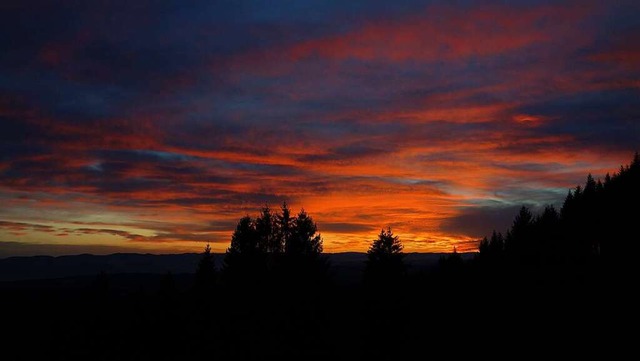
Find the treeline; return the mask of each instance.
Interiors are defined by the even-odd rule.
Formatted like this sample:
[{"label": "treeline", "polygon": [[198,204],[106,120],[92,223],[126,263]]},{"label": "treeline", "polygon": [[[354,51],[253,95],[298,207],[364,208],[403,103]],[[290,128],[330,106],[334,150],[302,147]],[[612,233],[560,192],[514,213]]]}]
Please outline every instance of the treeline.
[{"label": "treeline", "polygon": [[312,217],[303,209],[296,215],[292,215],[291,210],[285,202],[276,213],[266,205],[257,217],[253,218],[248,215],[240,219],[231,238],[231,243],[225,254],[220,275],[216,275],[215,268],[209,246],[205,250],[201,261],[196,272],[196,287],[200,289],[209,289],[215,284],[218,277],[220,282],[232,286],[252,286],[279,283],[296,283],[300,285],[306,285],[324,281],[327,265],[326,260],[320,256],[323,250],[323,240]]},{"label": "treeline", "polygon": [[[638,254],[638,228],[640,200],[640,156],[636,153],[631,164],[621,167],[618,172],[597,180],[589,173],[586,184],[569,191],[559,211],[550,204],[537,216],[528,208],[523,206],[515,217],[512,226],[504,233],[496,231],[479,242],[478,256],[466,264],[456,250],[440,260],[436,276],[440,280],[475,272],[478,268],[506,273],[517,271],[536,273],[541,271],[580,270],[604,266],[613,270],[633,263]],[[327,282],[328,261],[322,256],[323,240],[312,217],[303,208],[296,216],[285,202],[277,212],[265,206],[257,217],[246,216],[240,219],[232,236],[218,275],[208,246],[197,269],[196,286],[200,289],[211,289],[215,283],[232,286],[283,285],[299,287]],[[368,250],[363,279],[364,285],[399,285],[407,279],[407,270],[404,260],[403,247],[399,237],[389,228],[382,230]]]},{"label": "treeline", "polygon": [[563,267],[578,269],[585,267],[603,266],[609,269],[618,269],[632,265],[638,256],[638,224],[640,213],[640,158],[637,152],[630,165],[621,166],[619,172],[605,175],[604,180],[596,180],[590,173],[584,186],[579,185],[568,193],[559,211],[552,206],[547,206],[540,214],[535,215],[526,207],[522,207],[516,216],[511,227],[503,234],[494,230],[491,236],[480,241],[478,261],[482,266],[497,268],[505,267],[536,270]]},{"label": "treeline", "polygon": [[[316,224],[311,216],[303,209],[295,216],[285,202],[277,212],[267,206],[263,207],[259,215],[255,219],[248,215],[240,219],[232,235],[230,245],[226,251],[220,273],[216,273],[216,268],[210,246],[207,245],[196,270],[196,289],[200,291],[209,291],[218,283],[234,287],[239,287],[282,284],[299,287],[327,283],[329,265],[327,259],[322,257],[323,241]],[[373,240],[367,253],[364,276],[364,282],[368,284],[383,283],[389,285],[401,282],[406,274],[406,268],[404,261],[403,246],[398,236],[393,234],[391,228],[382,229],[377,239]]]}]

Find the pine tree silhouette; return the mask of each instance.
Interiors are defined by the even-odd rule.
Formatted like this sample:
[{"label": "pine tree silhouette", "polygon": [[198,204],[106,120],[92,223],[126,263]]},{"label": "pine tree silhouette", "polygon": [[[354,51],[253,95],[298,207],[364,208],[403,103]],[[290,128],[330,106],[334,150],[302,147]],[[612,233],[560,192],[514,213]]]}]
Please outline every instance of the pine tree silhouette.
[{"label": "pine tree silhouette", "polygon": [[507,236],[505,240],[505,250],[509,256],[515,259],[518,259],[518,262],[522,262],[524,257],[530,254],[532,247],[532,227],[533,215],[527,207],[523,206],[515,218],[511,228],[507,233]]},{"label": "pine tree silhouette", "polygon": [[[540,216],[534,217],[526,207],[521,208],[506,236],[504,248],[504,254],[511,264],[536,269],[559,267],[567,271],[577,272],[594,267],[599,263],[611,269],[619,269],[618,274],[630,274],[629,267],[638,253],[640,245],[630,240],[637,234],[637,221],[640,217],[640,186],[640,158],[636,152],[630,165],[620,167],[619,172],[612,174],[607,173],[603,181],[597,180],[589,173],[584,186],[580,185],[569,191],[558,213],[553,206],[547,206]],[[492,246],[500,242],[492,236],[492,240],[483,239],[479,245],[479,258],[482,264],[490,263],[497,264],[494,255],[500,252],[491,250]]]},{"label": "pine tree silhouette", "polygon": [[232,236],[231,243],[225,254],[222,272],[224,280],[228,284],[235,284],[239,285],[250,284],[258,284],[262,282],[266,275],[265,263],[266,247],[262,247],[260,243],[261,238],[256,230],[255,222],[248,215],[240,219]]},{"label": "pine tree silhouette", "polygon": [[248,215],[240,219],[232,236],[230,247],[228,249],[227,253],[238,254],[253,254],[262,252],[263,250],[259,244],[259,240],[255,225],[251,218]]},{"label": "pine tree silhouette", "polygon": [[286,254],[298,254],[317,255],[323,251],[323,242],[321,236],[317,231],[317,225],[309,215],[302,209],[293,221],[293,227],[289,241],[285,246]]},{"label": "pine tree silhouette", "polygon": [[388,230],[382,229],[377,239],[373,241],[367,253],[367,258],[364,277],[367,284],[390,285],[401,281],[406,274],[406,270],[404,262],[403,246],[398,236],[394,235],[389,226]]},{"label": "pine tree silhouette", "polygon": [[282,252],[283,247],[278,236],[276,218],[272,213],[270,207],[264,206],[260,215],[255,221],[255,227],[258,237],[259,248],[265,252],[272,253],[277,253]]},{"label": "pine tree silhouette", "polygon": [[227,283],[249,283],[258,284],[266,282],[285,283],[297,282],[301,284],[324,278],[328,266],[325,260],[319,257],[323,250],[323,242],[317,226],[310,215],[303,209],[293,218],[287,203],[283,203],[280,213],[274,213],[267,207],[262,208],[260,215],[254,220],[247,216],[243,217],[239,222],[232,236],[231,244],[225,255],[223,270],[224,278]]},{"label": "pine tree silhouette", "polygon": [[278,243],[283,246],[286,252],[287,244],[290,244],[293,232],[295,218],[291,216],[291,211],[286,202],[284,202],[281,207],[281,213],[276,215],[277,229],[277,233]]},{"label": "pine tree silhouette", "polygon": [[196,287],[199,291],[210,292],[213,288],[215,284],[216,276],[214,260],[213,256],[211,252],[211,248],[209,243],[207,243],[196,270]]},{"label": "pine tree silhouette", "polygon": [[501,233],[497,232],[493,230],[490,240],[485,236],[479,245],[479,259],[484,263],[499,263],[503,261],[504,255],[504,239]]},{"label": "pine tree silhouette", "polygon": [[464,262],[461,256],[457,251],[457,247],[455,245],[453,248],[453,252],[445,256],[442,256],[439,260],[439,267],[441,272],[447,277],[455,277],[459,276],[462,271],[464,264]]}]

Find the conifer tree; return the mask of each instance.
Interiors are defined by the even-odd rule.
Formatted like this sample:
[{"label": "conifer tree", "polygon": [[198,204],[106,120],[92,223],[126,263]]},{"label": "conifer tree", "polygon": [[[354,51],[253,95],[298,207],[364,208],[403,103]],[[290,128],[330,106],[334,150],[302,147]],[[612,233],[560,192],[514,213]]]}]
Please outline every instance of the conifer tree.
[{"label": "conifer tree", "polygon": [[405,274],[405,266],[404,261],[403,246],[398,236],[394,235],[390,228],[382,229],[377,239],[373,241],[367,253],[367,260],[365,270],[365,281],[368,283],[390,284],[399,281]]},{"label": "conifer tree", "polygon": [[213,255],[211,252],[211,248],[208,242],[201,257],[196,270],[196,286],[199,290],[203,290],[208,291],[214,287],[215,281],[215,265]]}]

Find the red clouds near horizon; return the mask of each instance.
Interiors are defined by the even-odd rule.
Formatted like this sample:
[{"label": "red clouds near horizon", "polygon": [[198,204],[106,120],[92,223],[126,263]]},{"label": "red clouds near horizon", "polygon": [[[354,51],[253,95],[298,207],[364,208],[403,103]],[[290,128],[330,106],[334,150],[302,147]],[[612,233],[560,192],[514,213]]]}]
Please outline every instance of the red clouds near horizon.
[{"label": "red clouds near horizon", "polygon": [[38,253],[38,247],[54,253],[107,252],[127,250],[157,252],[197,251],[209,240],[217,251],[225,250],[236,221],[247,213],[255,215],[264,203],[276,208],[285,200],[296,209],[304,207],[318,223],[328,252],[365,250],[381,227],[391,226],[404,242],[406,251],[474,250],[477,238],[508,225],[515,209],[523,204],[537,208],[549,203],[559,205],[568,189],[581,182],[589,171],[600,177],[628,161],[640,142],[638,99],[640,79],[638,5],[632,2],[505,3],[495,2],[468,5],[434,1],[427,5],[358,3],[348,5],[309,2],[310,12],[282,5],[193,3],[193,9],[169,2],[161,5],[67,4],[52,9],[47,3],[10,5],[3,11],[0,101],[0,180],[0,240],[6,247],[1,256]]}]

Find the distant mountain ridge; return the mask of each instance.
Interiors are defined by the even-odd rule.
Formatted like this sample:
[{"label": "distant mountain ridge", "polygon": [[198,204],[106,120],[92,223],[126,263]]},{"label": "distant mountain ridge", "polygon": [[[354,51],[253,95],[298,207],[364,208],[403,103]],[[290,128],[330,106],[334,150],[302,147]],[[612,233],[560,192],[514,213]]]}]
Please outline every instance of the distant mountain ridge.
[{"label": "distant mountain ridge", "polygon": [[[0,259],[0,282],[26,280],[49,279],[86,276],[94,276],[102,272],[109,274],[163,274],[169,272],[176,274],[186,274],[194,272],[201,255],[196,253],[176,254],[160,254],[117,253],[109,255],[97,255],[85,254],[66,256],[23,256]],[[358,281],[364,266],[366,258],[366,253],[350,252],[341,253],[325,254],[331,264],[330,273],[339,278]],[[405,261],[409,267],[409,272],[417,272],[435,267],[443,253],[406,253]],[[218,268],[222,265],[224,254],[215,254],[215,263]],[[474,254],[463,254],[463,257],[470,257]]]}]

